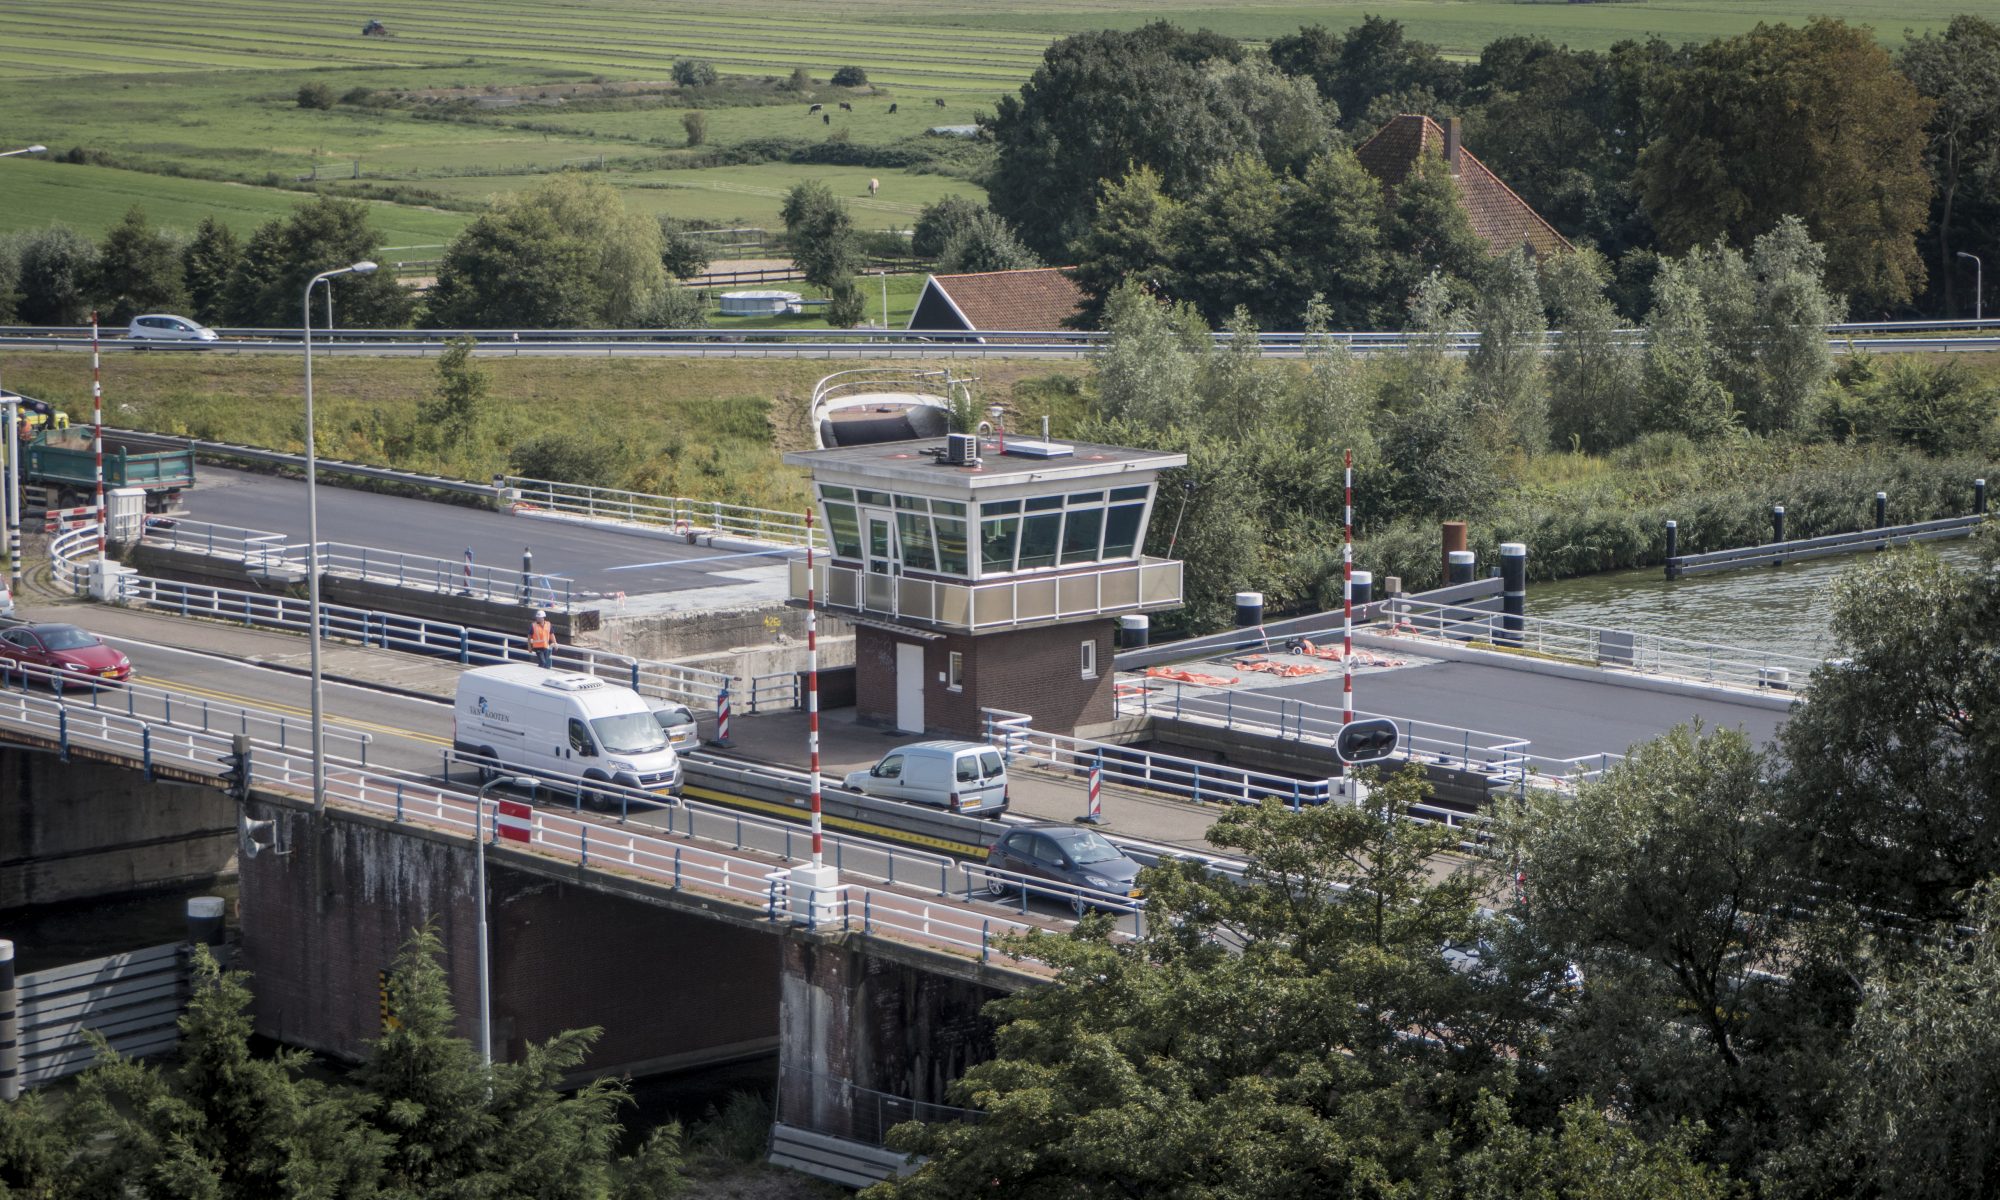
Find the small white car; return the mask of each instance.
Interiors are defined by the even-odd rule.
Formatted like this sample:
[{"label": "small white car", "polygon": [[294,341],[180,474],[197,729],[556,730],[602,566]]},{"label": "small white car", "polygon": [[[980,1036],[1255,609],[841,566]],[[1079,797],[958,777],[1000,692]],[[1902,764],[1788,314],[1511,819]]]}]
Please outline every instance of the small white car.
[{"label": "small white car", "polygon": [[15,614],[15,603],[9,587],[5,582],[0,582],[0,618],[12,618]]},{"label": "small white car", "polygon": [[126,335],[129,339],[147,341],[214,342],[219,340],[219,335],[213,330],[186,318],[165,314],[135,316],[128,327]]}]

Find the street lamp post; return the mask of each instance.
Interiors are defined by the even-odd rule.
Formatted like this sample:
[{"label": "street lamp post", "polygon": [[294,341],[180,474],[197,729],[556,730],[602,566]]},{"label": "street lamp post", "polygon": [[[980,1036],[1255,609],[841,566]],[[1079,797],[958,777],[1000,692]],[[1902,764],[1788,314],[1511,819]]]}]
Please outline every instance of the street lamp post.
[{"label": "street lamp post", "polygon": [[1983,320],[1983,263],[1980,257],[1968,252],[1958,251],[1956,257],[1964,259],[1969,259],[1975,263],[1975,321]]},{"label": "street lamp post", "polygon": [[321,660],[321,614],[316,495],[316,456],[310,325],[312,289],[323,281],[349,274],[369,275],[377,270],[377,263],[364,260],[343,268],[317,274],[307,283],[303,296],[303,335],[305,359],[305,446],[308,519],[308,581],[311,710],[310,714],[313,806],[315,814],[324,812],[326,779],[324,746],[323,694]]},{"label": "street lamp post", "polygon": [[[7,541],[13,590],[19,592],[21,579],[19,517],[21,478],[19,464],[21,446],[17,435],[19,413],[17,400],[9,399],[5,402],[6,461],[4,471],[0,471],[0,486],[5,486],[5,495],[0,497],[0,533]],[[0,152],[0,158],[47,152],[45,145],[35,144],[28,147]],[[5,396],[4,390],[0,390],[0,396]]]}]

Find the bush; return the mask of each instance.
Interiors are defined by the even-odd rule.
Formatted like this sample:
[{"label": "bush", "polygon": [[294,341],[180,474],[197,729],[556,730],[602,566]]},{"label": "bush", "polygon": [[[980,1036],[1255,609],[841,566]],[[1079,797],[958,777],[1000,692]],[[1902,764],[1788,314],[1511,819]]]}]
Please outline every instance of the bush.
[{"label": "bush", "polygon": [[341,104],[361,106],[370,104],[375,101],[375,93],[367,87],[357,86],[342,94],[339,100]]},{"label": "bush", "polygon": [[690,147],[701,146],[706,140],[708,125],[705,113],[697,110],[685,113],[682,118],[682,122],[686,136],[686,145]]},{"label": "bush", "polygon": [[824,311],[829,325],[834,328],[853,328],[862,322],[866,311],[866,296],[853,282],[845,282],[832,289],[829,302]]},{"label": "bush", "polygon": [[841,67],[835,71],[830,81],[834,86],[855,88],[868,86],[868,76],[862,67],[849,65]]},{"label": "bush", "polygon": [[587,431],[557,431],[544,434],[515,447],[507,459],[511,472],[524,477],[600,487],[621,487],[631,464],[632,451],[626,443]]},{"label": "bush", "polygon": [[802,66],[794,69],[789,78],[786,87],[793,92],[803,93],[810,92],[814,85],[814,81],[808,69]]},{"label": "bush", "polygon": [[334,106],[335,100],[331,87],[323,83],[308,83],[299,88],[296,95],[297,107],[304,109],[330,109]]},{"label": "bush", "polygon": [[704,87],[714,85],[719,78],[717,70],[709,61],[701,59],[682,59],[675,62],[672,69],[672,76],[675,82],[684,87]]}]

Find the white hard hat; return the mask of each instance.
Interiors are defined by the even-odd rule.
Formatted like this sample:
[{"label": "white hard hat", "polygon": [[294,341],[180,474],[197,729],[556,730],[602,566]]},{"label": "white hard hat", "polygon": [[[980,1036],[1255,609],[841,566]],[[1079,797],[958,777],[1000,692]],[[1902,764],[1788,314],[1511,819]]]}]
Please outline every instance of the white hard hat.
[{"label": "white hard hat", "polygon": [[537,610],[535,613],[536,620],[545,619],[547,615],[545,611],[541,610]]}]

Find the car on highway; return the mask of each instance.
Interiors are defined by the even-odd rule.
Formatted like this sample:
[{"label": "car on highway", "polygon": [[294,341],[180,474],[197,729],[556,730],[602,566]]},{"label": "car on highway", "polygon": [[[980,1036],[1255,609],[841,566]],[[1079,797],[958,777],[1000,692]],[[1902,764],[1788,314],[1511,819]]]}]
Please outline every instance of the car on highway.
[{"label": "car on highway", "polygon": [[57,672],[64,678],[113,680],[120,683],[133,677],[133,668],[128,658],[94,634],[70,624],[28,624],[0,631],[0,671],[14,671],[28,678],[40,674],[21,668],[38,668],[42,671]]},{"label": "car on highway", "polygon": [[654,719],[677,753],[697,747],[699,741],[698,722],[687,706],[669,701],[650,702]]},{"label": "car on highway", "polygon": [[[1137,899],[1142,894],[1136,883],[1141,865],[1124,854],[1117,846],[1093,830],[1055,823],[1035,823],[1012,828],[988,850],[987,893],[998,898],[1020,887],[1015,875],[1076,889],[1087,889],[1114,897]],[[1079,913],[1094,903],[1084,891],[1076,891],[1069,896],[1070,905]]]},{"label": "car on highway", "polygon": [[189,319],[169,314],[148,314],[134,317],[127,328],[126,338],[138,341],[155,342],[211,343],[221,340],[216,332]]},{"label": "car on highway", "polygon": [[12,619],[15,615],[15,604],[10,588],[4,582],[0,582],[0,619]]}]

